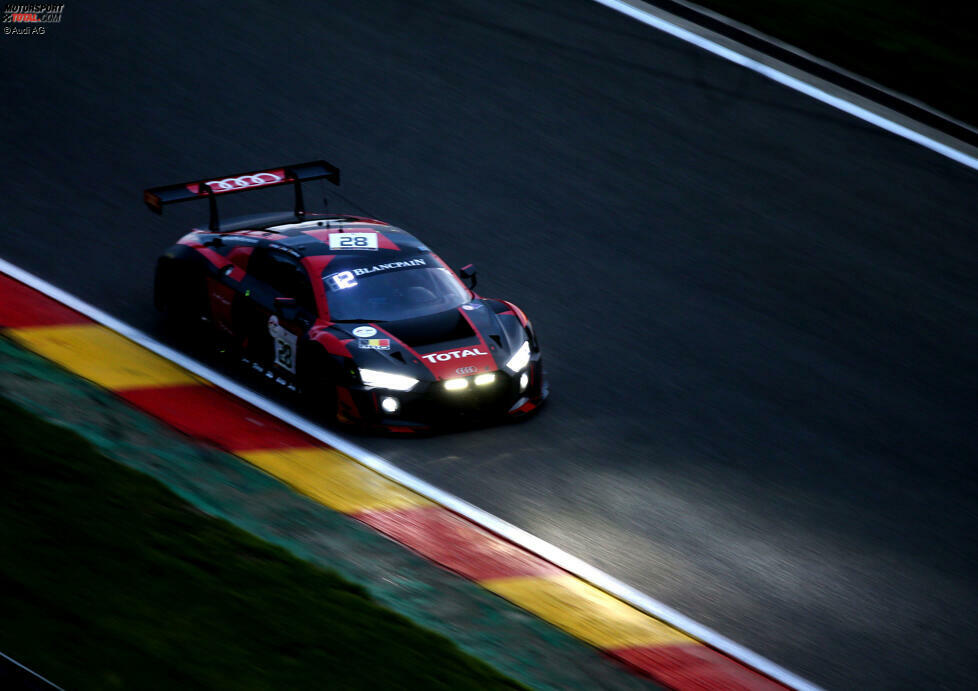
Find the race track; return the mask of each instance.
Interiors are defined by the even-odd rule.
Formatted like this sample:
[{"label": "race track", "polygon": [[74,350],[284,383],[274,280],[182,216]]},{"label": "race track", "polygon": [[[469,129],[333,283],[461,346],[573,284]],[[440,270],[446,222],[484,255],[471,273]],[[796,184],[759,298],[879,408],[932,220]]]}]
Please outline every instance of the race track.
[{"label": "race track", "polygon": [[[970,688],[978,684],[975,428],[978,394],[978,174],[586,0],[267,3],[144,6],[98,2],[66,5],[63,22],[40,36],[3,36],[0,42],[3,236],[0,255],[163,340],[150,300],[155,255],[206,213],[206,205],[179,205],[157,219],[140,202],[144,186],[323,157],[343,169],[342,199],[331,195],[331,209],[368,212],[418,234],[452,264],[477,263],[482,294],[512,299],[530,313],[545,350],[553,397],[541,415],[525,424],[422,439],[356,439],[399,466],[557,545],[818,684],[836,688]],[[230,200],[223,213],[289,206],[289,194],[270,190]]]}]

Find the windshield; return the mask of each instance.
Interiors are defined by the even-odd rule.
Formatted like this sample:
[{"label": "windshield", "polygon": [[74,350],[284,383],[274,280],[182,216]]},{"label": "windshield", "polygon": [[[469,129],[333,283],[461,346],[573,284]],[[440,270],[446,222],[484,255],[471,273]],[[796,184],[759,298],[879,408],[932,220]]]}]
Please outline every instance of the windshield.
[{"label": "windshield", "polygon": [[441,267],[426,267],[382,271],[365,275],[356,275],[355,270],[338,272],[324,276],[328,299],[330,318],[334,321],[359,321],[374,322],[398,320],[422,316],[456,308],[470,300],[469,294],[449,270]]}]

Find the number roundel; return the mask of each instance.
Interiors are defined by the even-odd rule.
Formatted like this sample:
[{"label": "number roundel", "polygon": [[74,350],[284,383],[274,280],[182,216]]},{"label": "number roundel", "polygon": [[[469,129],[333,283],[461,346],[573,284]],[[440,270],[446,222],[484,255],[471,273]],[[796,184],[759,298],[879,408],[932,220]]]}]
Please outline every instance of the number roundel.
[{"label": "number roundel", "polygon": [[336,232],[329,235],[329,246],[331,250],[378,250],[378,244],[377,233],[371,232],[355,233]]}]

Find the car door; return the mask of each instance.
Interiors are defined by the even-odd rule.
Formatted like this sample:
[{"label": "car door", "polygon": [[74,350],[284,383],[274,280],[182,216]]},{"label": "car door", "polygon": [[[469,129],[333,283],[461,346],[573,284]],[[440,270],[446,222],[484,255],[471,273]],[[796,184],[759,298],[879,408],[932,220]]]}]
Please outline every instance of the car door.
[{"label": "car door", "polygon": [[230,339],[230,345],[236,345],[235,322],[234,316],[238,309],[237,305],[244,299],[244,288],[241,281],[247,276],[248,260],[254,248],[253,238],[240,238],[233,235],[223,239],[218,251],[230,261],[213,275],[208,277],[208,294],[211,319],[218,337],[225,341]]},{"label": "car door", "polygon": [[315,320],[315,305],[309,278],[298,257],[287,251],[266,247],[255,248],[249,260],[247,281],[242,313],[236,316],[244,340],[243,347],[247,357],[268,371],[292,377],[296,374],[299,341]]}]

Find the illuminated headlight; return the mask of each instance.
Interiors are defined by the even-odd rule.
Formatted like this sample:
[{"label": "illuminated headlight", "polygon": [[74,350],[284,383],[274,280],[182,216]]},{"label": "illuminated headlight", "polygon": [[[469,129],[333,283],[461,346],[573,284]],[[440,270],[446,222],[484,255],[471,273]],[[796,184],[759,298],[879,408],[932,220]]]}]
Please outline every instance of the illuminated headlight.
[{"label": "illuminated headlight", "polygon": [[524,341],[520,347],[506,364],[507,368],[514,373],[516,373],[526,367],[530,359],[530,346],[528,341]]},{"label": "illuminated headlight", "polygon": [[386,412],[390,414],[396,414],[400,407],[400,404],[397,398],[392,396],[386,396],[381,399],[380,404],[381,408]]},{"label": "illuminated headlight", "polygon": [[496,376],[494,372],[478,374],[474,379],[475,385],[480,386],[486,386],[492,384],[494,381]]},{"label": "illuminated headlight", "polygon": [[519,391],[522,392],[527,388],[529,381],[529,377],[527,371],[521,374],[519,381]]},{"label": "illuminated headlight", "polygon": [[464,378],[455,378],[451,379],[445,380],[444,384],[445,390],[454,391],[462,390],[468,387],[468,380]]},{"label": "illuminated headlight", "polygon": [[418,379],[402,375],[376,370],[361,368],[359,371],[361,379],[366,386],[402,391],[409,391],[418,383]]}]

